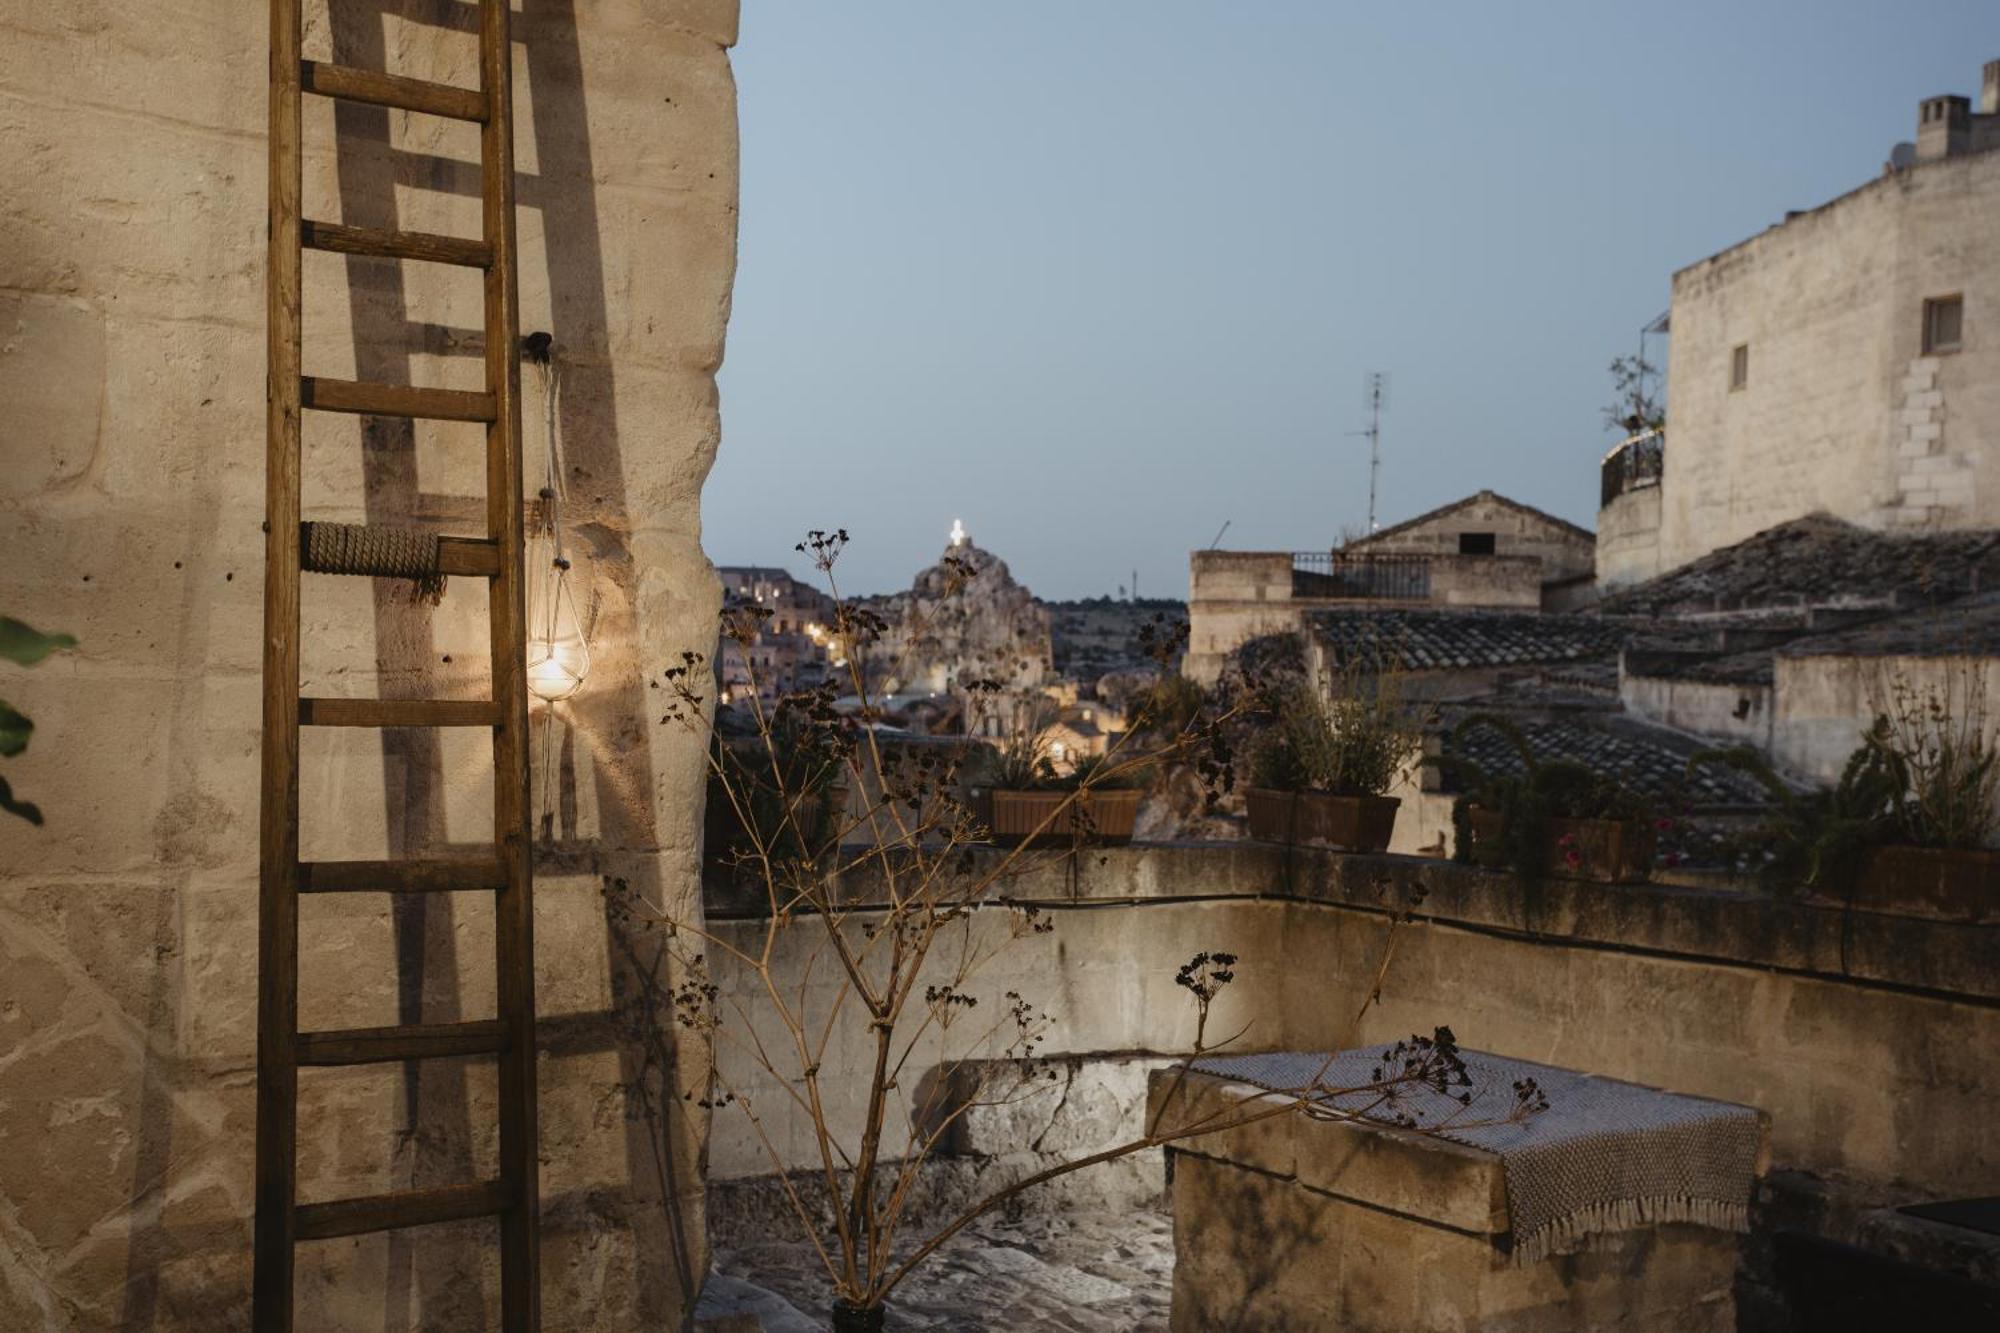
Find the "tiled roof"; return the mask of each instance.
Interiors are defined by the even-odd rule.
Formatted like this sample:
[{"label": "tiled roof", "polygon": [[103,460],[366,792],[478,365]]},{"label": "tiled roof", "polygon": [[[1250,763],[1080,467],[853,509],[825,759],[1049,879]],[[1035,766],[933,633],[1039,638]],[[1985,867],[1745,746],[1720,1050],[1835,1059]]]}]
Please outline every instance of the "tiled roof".
[{"label": "tiled roof", "polygon": [[1931,604],[2000,584],[2000,532],[1984,530],[1904,535],[1875,532],[1821,513],[1777,526],[1637,586],[1606,596],[1594,609],[1603,616],[1664,616],[1846,604]]},{"label": "tiled roof", "polygon": [[[1568,759],[1623,781],[1627,786],[1656,799],[1683,795],[1698,807],[1753,807],[1768,804],[1768,796],[1755,780],[1732,769],[1707,764],[1687,775],[1687,758],[1702,748],[1702,743],[1676,732],[1621,717],[1582,714],[1545,720],[1517,722],[1537,760]],[[1461,753],[1495,777],[1520,775],[1523,765],[1509,740],[1491,727],[1471,727],[1461,742],[1446,734],[1446,753]]]},{"label": "tiled roof", "polygon": [[1473,611],[1381,610],[1338,610],[1319,611],[1310,616],[1311,632],[1336,663],[1358,660],[1377,665],[1394,662],[1411,671],[1466,669],[1588,661],[1614,661],[1628,629],[1590,617]]},{"label": "tiled roof", "polygon": [[1800,638],[1782,646],[1777,653],[1787,657],[1844,656],[2000,656],[2000,591],[1976,595],[1942,606],[1913,611],[1842,630]]}]

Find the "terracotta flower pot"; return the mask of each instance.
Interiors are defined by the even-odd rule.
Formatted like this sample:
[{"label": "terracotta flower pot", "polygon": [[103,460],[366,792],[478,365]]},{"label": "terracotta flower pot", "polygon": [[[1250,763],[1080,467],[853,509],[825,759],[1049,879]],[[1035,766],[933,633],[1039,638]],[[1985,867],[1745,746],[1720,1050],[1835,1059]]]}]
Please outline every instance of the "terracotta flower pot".
[{"label": "terracotta flower pot", "polygon": [[1507,865],[1508,852],[1504,842],[1506,827],[1505,817],[1496,809],[1470,804],[1466,809],[1466,825],[1471,845],[1467,849],[1467,859],[1473,864],[1488,868],[1502,868]]},{"label": "terracotta flower pot", "polygon": [[1251,837],[1267,841],[1328,847],[1348,851],[1373,853],[1384,851],[1391,841],[1399,799],[1385,796],[1351,796],[1309,791],[1297,793],[1252,787],[1245,795]]},{"label": "terracotta flower pot", "polygon": [[[704,856],[709,862],[724,858],[750,845],[751,838],[736,808],[712,782],[704,812]],[[796,820],[810,852],[816,854],[822,850],[822,841],[844,826],[848,792],[845,784],[832,784],[814,797],[808,797]],[[796,838],[791,840],[795,845],[788,854],[780,848],[779,855],[797,856]]]},{"label": "terracotta flower pot", "polygon": [[1550,818],[1545,822],[1546,872],[1553,876],[1607,883],[1643,883],[1650,874],[1657,834],[1652,822],[1641,820],[1579,819]]},{"label": "terracotta flower pot", "polygon": [[992,790],[989,826],[994,842],[1008,847],[1030,842],[1043,845],[1080,839],[1095,844],[1124,844],[1133,836],[1141,793],[1138,789],[1105,789],[1080,792]]},{"label": "terracotta flower pot", "polygon": [[[1864,852],[1853,885],[1852,906],[1861,911],[1970,923],[2000,919],[2000,851],[1989,849],[1946,849],[1887,844]],[[1810,902],[1843,906],[1849,901],[1841,892],[1809,887],[1802,896]]]},{"label": "terracotta flower pot", "polygon": [[[1543,872],[1554,877],[1609,883],[1644,882],[1649,876],[1657,835],[1654,824],[1641,820],[1576,819],[1549,818],[1542,839]],[[1472,842],[1467,857],[1474,864],[1495,870],[1509,867],[1510,851],[1506,844],[1507,820],[1499,810],[1475,805],[1467,807],[1467,829]]]}]

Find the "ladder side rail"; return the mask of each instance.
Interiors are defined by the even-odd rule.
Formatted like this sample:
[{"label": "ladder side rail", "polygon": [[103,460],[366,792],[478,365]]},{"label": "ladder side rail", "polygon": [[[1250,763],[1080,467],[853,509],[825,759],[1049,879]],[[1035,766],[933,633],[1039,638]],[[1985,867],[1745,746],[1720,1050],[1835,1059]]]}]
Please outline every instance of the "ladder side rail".
[{"label": "ladder side rail", "polygon": [[486,387],[496,408],[487,433],[488,536],[499,550],[499,572],[488,585],[493,698],[500,714],[494,736],[494,834],[508,882],[496,901],[496,957],[499,1016],[510,1025],[510,1046],[499,1058],[500,1165],[512,1200],[501,1221],[502,1326],[506,1333],[535,1333],[540,1321],[539,1201],[531,847],[528,840],[529,798],[528,728],[518,289],[514,179],[511,17],[509,0],[484,0],[481,6],[481,84],[488,112],[482,128],[483,239],[492,255],[485,273]]},{"label": "ladder side rail", "polygon": [[298,840],[300,654],[299,650],[302,289],[301,271],[302,121],[301,82],[302,0],[270,0],[269,225],[267,240],[267,435],[258,922],[258,1009],[253,1321],[260,1333],[289,1333],[293,1326],[296,1205]]}]

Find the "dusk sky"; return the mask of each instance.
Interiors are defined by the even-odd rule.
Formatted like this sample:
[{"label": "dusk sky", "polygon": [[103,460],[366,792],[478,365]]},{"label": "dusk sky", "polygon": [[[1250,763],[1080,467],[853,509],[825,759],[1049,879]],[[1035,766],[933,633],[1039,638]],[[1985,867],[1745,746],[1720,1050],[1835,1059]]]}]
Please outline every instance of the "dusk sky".
[{"label": "dusk sky", "polygon": [[1170,1],[752,0],[735,54],[742,132],[741,257],[722,383],[723,446],[704,499],[704,545],[716,562],[806,565],[791,549],[808,528],[846,526],[855,540],[840,569],[848,592],[893,591],[938,557],[954,517],[1044,597],[1112,595],[1137,572],[1142,595],[1186,596],[1189,552],[1215,540],[1235,549],[1323,549],[1367,515],[1364,374],[1390,375],[1379,510],[1384,525],[1487,487],[1594,528],[1608,364],[1668,302],[1671,272],[1873,178],[1897,140],[1914,138],[1918,100],[1941,92],[1977,95],[1981,63],[2000,56],[2000,9],[1990,0],[1691,0],[1641,5],[1584,0],[1376,5]]}]

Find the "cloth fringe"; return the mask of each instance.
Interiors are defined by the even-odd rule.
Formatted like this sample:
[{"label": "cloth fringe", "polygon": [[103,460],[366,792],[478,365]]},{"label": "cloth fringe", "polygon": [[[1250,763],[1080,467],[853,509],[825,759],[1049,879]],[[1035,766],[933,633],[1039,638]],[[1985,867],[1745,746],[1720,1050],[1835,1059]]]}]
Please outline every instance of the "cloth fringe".
[{"label": "cloth fringe", "polygon": [[1528,1236],[1515,1236],[1511,1256],[1514,1267],[1528,1266],[1553,1256],[1571,1254],[1589,1248],[1593,1238],[1652,1225],[1686,1223],[1742,1233],[1749,1232],[1749,1209],[1746,1203],[1676,1196],[1652,1196],[1586,1205],[1545,1225]]},{"label": "cloth fringe", "polygon": [[434,606],[441,602],[446,580],[440,569],[440,544],[437,535],[408,529],[321,522],[301,523],[301,558],[303,567],[314,572],[408,579],[413,582],[415,598]]}]

